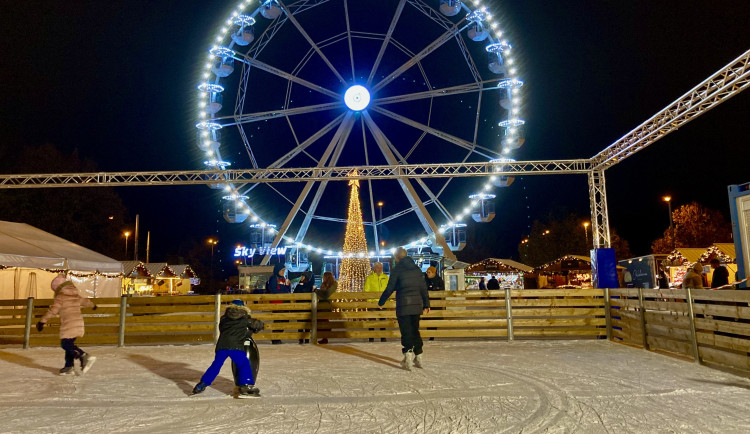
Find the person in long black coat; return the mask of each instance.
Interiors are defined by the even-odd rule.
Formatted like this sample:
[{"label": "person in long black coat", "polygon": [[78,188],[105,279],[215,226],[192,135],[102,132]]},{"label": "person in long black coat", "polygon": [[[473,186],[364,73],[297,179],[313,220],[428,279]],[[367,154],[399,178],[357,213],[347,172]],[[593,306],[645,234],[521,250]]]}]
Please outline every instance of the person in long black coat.
[{"label": "person in long black coat", "polygon": [[402,352],[404,356],[401,364],[404,369],[411,370],[412,364],[416,367],[421,368],[422,364],[423,342],[419,330],[420,315],[429,313],[430,307],[427,289],[423,274],[420,269],[408,255],[404,248],[399,247],[393,255],[396,263],[391,272],[388,284],[380,298],[378,304],[381,308],[391,295],[396,291],[396,313],[401,334]]}]

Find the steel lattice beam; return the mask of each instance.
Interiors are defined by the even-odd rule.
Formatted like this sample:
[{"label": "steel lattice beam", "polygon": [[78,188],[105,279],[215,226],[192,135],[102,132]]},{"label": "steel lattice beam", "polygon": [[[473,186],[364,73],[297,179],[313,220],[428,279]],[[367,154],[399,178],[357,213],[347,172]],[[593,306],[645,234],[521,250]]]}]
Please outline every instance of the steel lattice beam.
[{"label": "steel lattice beam", "polygon": [[589,195],[591,210],[591,218],[593,245],[594,248],[605,248],[610,247],[610,234],[608,216],[604,170],[593,170],[588,173],[589,183]]},{"label": "steel lattice beam", "polygon": [[314,168],[237,169],[229,170],[158,171],[150,172],[108,172],[88,173],[0,175],[0,188],[33,188],[125,186],[188,185],[230,183],[260,183],[314,181],[347,181],[353,179],[347,175],[356,168],[358,174],[357,179],[365,180],[411,178],[482,177],[497,175],[585,174],[589,173],[591,166],[589,160],[539,160],[496,163],[487,162],[432,164],[409,164]]},{"label": "steel lattice beam", "polygon": [[640,151],[656,141],[732,97],[746,88],[750,85],[750,49],[692,89],[646,121],[592,158],[594,169],[605,169]]}]

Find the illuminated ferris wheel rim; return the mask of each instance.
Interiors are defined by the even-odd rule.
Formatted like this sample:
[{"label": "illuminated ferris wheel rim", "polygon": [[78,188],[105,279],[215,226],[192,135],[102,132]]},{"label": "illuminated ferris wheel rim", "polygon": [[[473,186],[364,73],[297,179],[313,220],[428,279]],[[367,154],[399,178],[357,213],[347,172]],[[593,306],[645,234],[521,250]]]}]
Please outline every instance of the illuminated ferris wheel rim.
[{"label": "illuminated ferris wheel rim", "polygon": [[[215,38],[215,43],[210,49],[201,82],[198,84],[200,119],[196,126],[200,130],[199,146],[206,156],[204,164],[209,169],[225,169],[232,164],[222,159],[219,145],[212,140],[224,126],[239,124],[252,117],[241,113],[230,117],[236,122],[220,123],[229,117],[221,118],[214,116],[219,111],[209,112],[216,96],[220,96],[224,89],[220,82],[224,75],[216,70],[216,65],[222,66],[223,60],[240,61],[288,79],[290,83],[309,85],[299,78],[276,70],[271,66],[262,64],[253,57],[241,54],[233,48],[248,45],[247,30],[252,34],[252,26],[258,13],[276,22],[280,19],[293,21],[300,31],[305,33],[293,16],[327,1],[301,0],[286,5],[276,0],[245,0],[239,2]],[[447,16],[454,16],[462,10],[467,13],[463,21],[468,24],[453,35],[460,40],[461,31],[470,27],[476,37],[478,32],[484,32],[489,42],[485,47],[486,52],[498,54],[499,60],[509,66],[504,77],[480,82],[477,91],[487,90],[481,86],[487,81],[497,81],[496,89],[507,90],[506,107],[501,100],[501,105],[508,110],[508,118],[500,121],[498,125],[515,134],[517,128],[525,123],[519,118],[520,106],[519,88],[525,84],[518,78],[513,59],[509,55],[512,47],[502,36],[499,26],[485,6],[479,1],[460,2],[455,0],[440,0],[440,11]],[[384,109],[376,94],[399,74],[393,73],[391,78],[385,79],[373,86],[347,85],[346,93],[341,95],[327,89],[315,89],[339,101],[306,108],[310,112],[345,106],[354,111],[364,110],[370,105],[375,112],[396,115]],[[463,221],[481,201],[495,196],[489,193],[496,177],[491,177],[479,192],[470,196],[470,202],[461,210],[454,214],[444,212],[448,221],[439,228],[439,234],[465,225]],[[223,187],[225,200],[235,201],[240,210],[248,214],[253,225],[266,227],[273,234],[276,226],[266,222],[247,204],[247,196],[237,186],[228,182]],[[372,69],[368,83],[372,80],[386,45],[395,26],[405,3],[428,8],[424,1],[401,0],[393,19],[388,35],[383,35],[384,40],[379,57]],[[329,255],[336,255],[336,250],[306,244],[285,234],[283,238],[287,245]],[[328,61],[320,50],[323,44],[317,45],[305,34],[313,48],[326,61],[340,81],[348,83]],[[499,153],[473,143],[473,149],[485,149],[487,153],[475,151],[493,161],[499,161]],[[429,235],[402,245],[407,248],[428,246]],[[359,36],[349,28],[349,18],[347,10],[347,35],[350,39]],[[369,252],[369,256],[382,256],[380,246],[376,244],[376,250]],[[400,98],[390,96],[381,100],[386,103]],[[252,7],[257,7],[249,14],[243,13]],[[294,12],[290,10],[297,5],[303,5]],[[274,117],[273,113],[262,113],[269,118]],[[352,56],[352,72],[354,72],[354,60]],[[412,94],[403,97],[417,98]],[[505,147],[505,155],[511,148]],[[339,251],[337,256],[346,257]],[[343,0],[346,9],[348,0]],[[371,225],[377,226],[378,222],[374,221]],[[214,82],[210,81],[213,72]],[[296,109],[299,114],[304,110]],[[260,50],[255,50],[256,57]],[[341,115],[337,120],[343,121]]]}]

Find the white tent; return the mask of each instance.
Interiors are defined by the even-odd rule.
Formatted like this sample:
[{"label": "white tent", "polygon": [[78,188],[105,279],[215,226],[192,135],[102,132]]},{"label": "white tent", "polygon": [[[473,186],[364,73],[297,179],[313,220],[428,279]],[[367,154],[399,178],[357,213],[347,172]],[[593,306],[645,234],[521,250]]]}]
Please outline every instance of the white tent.
[{"label": "white tent", "polygon": [[34,297],[39,298],[51,298],[55,295],[50,288],[51,281],[60,272],[65,273],[76,285],[83,295],[91,297],[119,297],[121,293],[122,264],[113,259],[26,224],[0,221],[0,299],[8,299]]}]

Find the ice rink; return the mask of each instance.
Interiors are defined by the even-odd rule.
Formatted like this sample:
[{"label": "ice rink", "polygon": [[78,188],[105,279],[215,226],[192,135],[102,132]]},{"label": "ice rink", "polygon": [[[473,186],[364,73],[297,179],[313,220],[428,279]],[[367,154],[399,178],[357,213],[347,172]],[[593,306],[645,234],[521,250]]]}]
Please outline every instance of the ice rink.
[{"label": "ice rink", "polygon": [[63,364],[63,352],[60,348],[0,349],[2,432],[171,432],[348,433],[375,432],[414,433],[586,432],[591,433],[750,432],[750,379],[689,362],[605,341],[426,341],[424,369],[410,372],[399,369],[400,347],[395,341],[383,343],[334,343],[320,347],[289,342],[276,346],[260,343],[261,363],[257,384],[263,396],[258,399],[234,399],[229,361],[218,379],[206,392],[193,398],[187,395],[213,359],[213,346],[84,347],[99,360],[85,376],[57,376],[57,371]]}]

